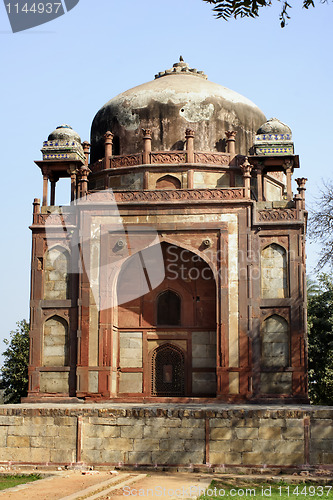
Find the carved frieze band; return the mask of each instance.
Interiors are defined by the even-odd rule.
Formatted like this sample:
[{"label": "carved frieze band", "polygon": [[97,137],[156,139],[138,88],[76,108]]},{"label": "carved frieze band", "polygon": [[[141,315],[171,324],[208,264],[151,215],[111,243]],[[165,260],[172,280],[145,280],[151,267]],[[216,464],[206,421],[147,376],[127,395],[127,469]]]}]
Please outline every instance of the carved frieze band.
[{"label": "carved frieze band", "polygon": [[151,153],[150,155],[151,163],[154,164],[166,164],[164,163],[170,164],[175,163],[177,164],[182,163],[186,163],[186,153],[184,152],[159,152],[155,153]]},{"label": "carved frieze band", "polygon": [[61,226],[66,227],[76,224],[76,218],[75,214],[39,214],[33,214],[33,224],[36,225]]},{"label": "carved frieze band", "polygon": [[222,154],[206,153],[196,152],[198,153],[194,153],[195,164],[196,163],[206,164],[221,165],[229,165],[229,163],[230,159],[228,154]]},{"label": "carved frieze band", "polygon": [[[92,172],[99,172],[107,168],[111,168],[130,167],[143,164],[143,155],[140,153],[131,155],[117,156],[112,157],[108,160],[111,162],[107,165],[104,159],[100,160],[89,166]],[[168,152],[153,152],[149,154],[151,164],[187,164],[187,155],[185,151],[174,151]],[[196,152],[194,155],[194,162],[207,165],[229,165],[230,158],[228,154],[224,153],[210,153]]]},{"label": "carved frieze band", "polygon": [[127,167],[142,164],[142,154],[136,154],[132,155],[120,156],[111,158],[111,168]]},{"label": "carved frieze band", "polygon": [[186,190],[169,190],[161,191],[163,190],[145,191],[134,191],[114,192],[116,202],[162,202],[184,201],[219,200],[235,200],[244,198],[244,188],[234,188],[232,189],[208,189]]},{"label": "carved frieze band", "polygon": [[287,209],[289,208],[285,209],[270,209],[259,211],[258,210],[258,214],[257,218],[258,222],[277,221],[284,221],[297,220],[297,210],[293,209]]}]

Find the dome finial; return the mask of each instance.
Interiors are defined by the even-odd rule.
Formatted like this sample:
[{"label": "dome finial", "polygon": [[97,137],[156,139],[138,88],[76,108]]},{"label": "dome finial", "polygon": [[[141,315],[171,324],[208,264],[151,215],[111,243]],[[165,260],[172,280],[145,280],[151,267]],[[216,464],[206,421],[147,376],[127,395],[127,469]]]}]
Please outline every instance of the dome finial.
[{"label": "dome finial", "polygon": [[164,76],[181,74],[184,75],[184,74],[198,76],[207,79],[207,77],[204,73],[203,71],[198,71],[198,70],[194,68],[190,68],[189,64],[185,62],[184,63],[184,59],[182,55],[180,55],[179,60],[179,62],[176,62],[171,69],[166,70],[163,72],[159,72],[156,76],[155,74],[155,79]]}]

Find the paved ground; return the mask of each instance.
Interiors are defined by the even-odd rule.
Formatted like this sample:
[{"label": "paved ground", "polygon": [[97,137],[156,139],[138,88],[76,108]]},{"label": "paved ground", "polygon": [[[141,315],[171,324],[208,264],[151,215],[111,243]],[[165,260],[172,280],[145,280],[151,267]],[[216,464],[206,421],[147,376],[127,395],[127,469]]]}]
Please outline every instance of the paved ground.
[{"label": "paved ground", "polygon": [[[38,481],[0,492],[0,499],[17,500],[128,500],[150,499],[169,500],[183,500],[194,499],[201,495],[208,486],[213,478],[231,479],[235,487],[241,487],[249,481],[257,479],[264,480],[272,480],[272,475],[248,476],[244,475],[236,477],[232,475],[200,473],[184,473],[152,472],[142,473],[136,472],[94,471],[84,474],[80,471],[54,471],[46,473],[48,477]],[[282,477],[284,481],[294,482],[306,479],[313,479],[323,485],[329,479],[333,482],[333,474],[327,473],[317,474],[317,478],[306,475],[288,476],[279,476],[275,478],[278,482]],[[36,470],[28,471],[15,469],[14,473],[25,473],[36,472]]]}]

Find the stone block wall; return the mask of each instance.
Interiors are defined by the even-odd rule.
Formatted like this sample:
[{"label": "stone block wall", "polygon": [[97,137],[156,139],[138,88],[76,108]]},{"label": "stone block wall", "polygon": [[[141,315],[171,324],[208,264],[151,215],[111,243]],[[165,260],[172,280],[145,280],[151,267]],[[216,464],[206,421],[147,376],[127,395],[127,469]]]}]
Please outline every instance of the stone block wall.
[{"label": "stone block wall", "polygon": [[119,404],[73,405],[4,405],[0,407],[0,463],[56,464],[70,464],[81,463],[93,465],[161,467],[191,466],[200,469],[218,470],[227,466],[245,468],[277,467],[285,469],[333,466],[333,407],[290,407],[266,408],[249,405],[245,408],[216,405],[201,407],[197,405],[123,405]]}]

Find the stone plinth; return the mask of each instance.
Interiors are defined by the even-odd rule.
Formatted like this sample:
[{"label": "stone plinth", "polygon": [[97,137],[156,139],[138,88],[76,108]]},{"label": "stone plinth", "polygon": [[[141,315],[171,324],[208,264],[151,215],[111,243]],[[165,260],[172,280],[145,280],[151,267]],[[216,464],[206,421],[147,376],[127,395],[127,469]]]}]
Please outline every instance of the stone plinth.
[{"label": "stone plinth", "polygon": [[185,405],[153,404],[139,405],[107,403],[103,404],[40,404],[0,405],[0,458],[2,464],[69,465],[80,463],[98,466],[183,468],[189,466],[199,469],[219,470],[227,467],[247,468],[277,467],[283,470],[293,469],[316,468],[324,466],[333,467],[333,407],[236,405]]}]

